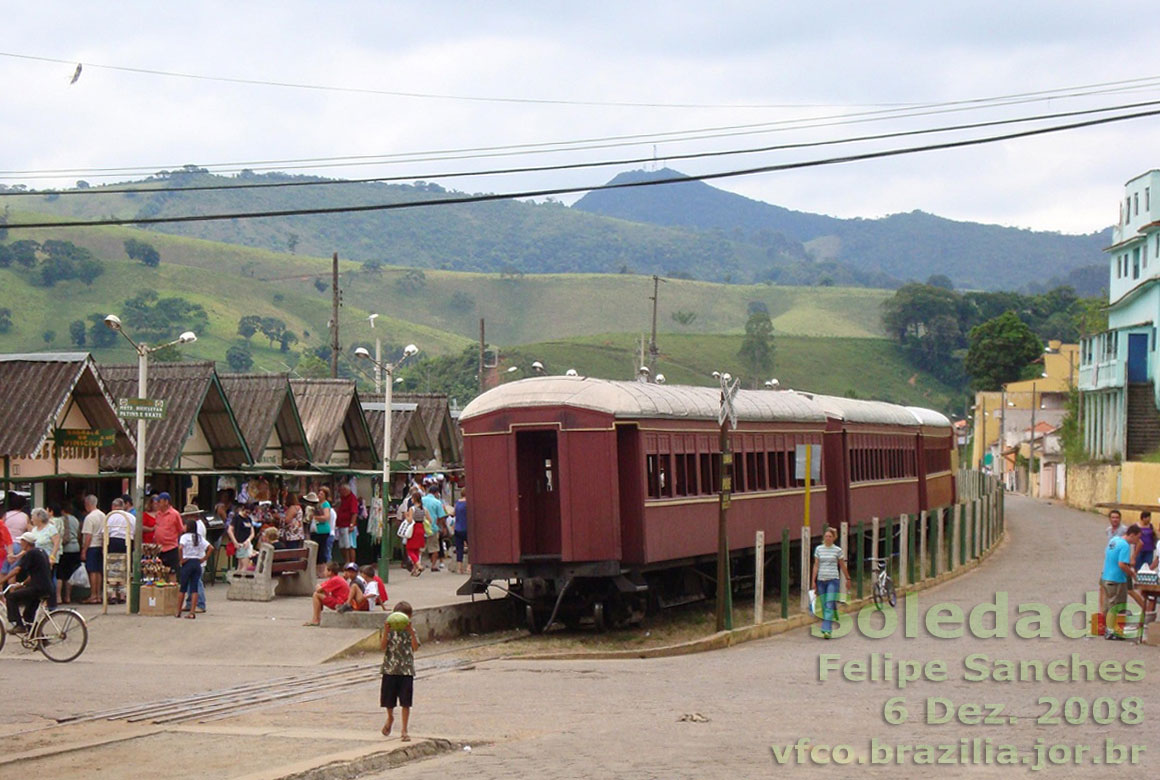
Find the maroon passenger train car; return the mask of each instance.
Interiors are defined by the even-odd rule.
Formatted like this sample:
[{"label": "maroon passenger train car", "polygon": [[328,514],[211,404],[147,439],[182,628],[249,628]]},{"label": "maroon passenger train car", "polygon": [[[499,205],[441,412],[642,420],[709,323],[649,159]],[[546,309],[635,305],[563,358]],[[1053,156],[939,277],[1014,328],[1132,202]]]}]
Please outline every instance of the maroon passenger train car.
[{"label": "maroon passenger train car", "polygon": [[[556,376],[527,379],[499,386],[475,399],[459,415],[465,442],[465,467],[470,488],[472,580],[463,589],[481,591],[493,580],[509,581],[511,593],[525,602],[533,629],[557,617],[570,623],[589,616],[598,624],[623,623],[654,607],[701,598],[712,588],[721,469],[717,416],[721,397],[717,388],[651,384]],[[901,406],[780,391],[742,391],[736,396],[737,427],[729,433],[734,460],[733,495],[728,522],[730,545],[737,552],[751,548],[757,529],[773,544],[788,527],[795,538],[803,520],[805,485],[794,469],[797,445],[821,445],[820,477],[811,488],[812,526],[920,510],[932,490],[921,472],[923,419]],[[933,439],[944,428],[949,456],[950,422],[936,412],[921,410]]]}]

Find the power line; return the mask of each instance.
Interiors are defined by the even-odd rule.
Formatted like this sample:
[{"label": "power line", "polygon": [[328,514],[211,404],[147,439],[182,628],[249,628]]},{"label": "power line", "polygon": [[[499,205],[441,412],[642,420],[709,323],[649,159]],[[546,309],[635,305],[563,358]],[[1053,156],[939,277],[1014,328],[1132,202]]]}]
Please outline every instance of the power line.
[{"label": "power line", "polygon": [[[1153,90],[1160,87],[1160,76],[991,97],[923,104],[908,104],[910,108],[860,112],[683,130],[617,135],[565,141],[540,142],[370,155],[353,155],[212,163],[199,165],[216,173],[235,173],[247,170],[276,170],[362,166],[374,163],[425,162],[511,156],[533,153],[553,153],[655,144],[663,139],[675,143],[793,130],[812,129],[1014,106],[1037,102]],[[103,178],[125,175],[148,175],[162,169],[181,168],[181,165],[165,164],[111,167],[11,170],[0,170],[0,178],[13,179],[57,178],[67,175]]]},{"label": "power line", "polygon": [[[833,104],[742,104],[609,101],[469,95],[419,92],[288,82],[262,79],[215,76],[145,68],[101,64],[84,61],[85,68],[91,68],[183,79],[306,90],[376,95],[420,99],[496,103],[604,107],[675,108],[682,109],[775,109],[831,107]],[[42,62],[72,65],[77,61],[7,52],[0,52],[0,56]],[[860,106],[902,106],[906,103],[868,103]]]},{"label": "power line", "polygon": [[20,223],[8,224],[8,229],[62,228],[195,222],[396,210],[435,206],[457,205],[558,195],[711,180],[893,157],[917,153],[974,146],[1071,130],[1160,115],[1158,110],[1153,110],[980,138],[862,153],[815,160],[779,164],[638,182],[628,182],[582,187],[561,187],[510,193],[466,195],[449,198],[379,204],[216,214],[162,217]]},{"label": "power line", "polygon": [[[96,189],[40,190],[34,192],[0,191],[0,197],[24,197],[50,195],[71,196],[93,196],[117,194],[149,194],[167,192],[193,192],[325,186],[344,186],[358,184],[378,183],[546,172],[632,165],[650,162],[654,159],[650,156],[550,165],[500,168],[477,171],[460,171],[347,179],[157,187],[113,187]],[[666,155],[665,160],[689,160],[830,146],[901,138],[1059,119],[1160,105],[1160,100],[1114,106],[979,122],[818,141],[802,142],[737,149]]]},{"label": "power line", "polygon": [[[836,104],[814,103],[761,103],[757,104],[703,103],[690,102],[674,103],[638,101],[606,101],[547,98],[465,95],[391,90],[291,82],[252,78],[217,76],[147,68],[86,62],[82,65],[91,68],[172,78],[319,91],[380,95],[396,97],[477,102],[554,105],[698,109],[777,109],[834,107]],[[1010,94],[996,98],[967,99],[926,104],[935,106],[958,105],[988,100],[1037,95],[1045,96],[1070,90],[1133,84],[1157,80],[1160,76],[1150,76],[1084,85]],[[0,51],[0,56],[30,61],[74,65],[76,60]],[[877,102],[845,105],[861,107],[906,107],[923,104],[911,102]]]}]

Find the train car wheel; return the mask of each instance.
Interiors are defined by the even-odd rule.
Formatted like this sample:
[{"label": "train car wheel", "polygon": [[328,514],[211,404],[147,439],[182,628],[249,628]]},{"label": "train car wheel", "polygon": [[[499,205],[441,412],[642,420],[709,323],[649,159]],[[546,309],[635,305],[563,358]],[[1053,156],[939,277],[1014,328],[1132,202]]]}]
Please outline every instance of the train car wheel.
[{"label": "train car wheel", "polygon": [[593,609],[593,620],[595,629],[599,632],[604,632],[607,630],[607,626],[605,616],[605,608],[603,602],[595,602]]}]

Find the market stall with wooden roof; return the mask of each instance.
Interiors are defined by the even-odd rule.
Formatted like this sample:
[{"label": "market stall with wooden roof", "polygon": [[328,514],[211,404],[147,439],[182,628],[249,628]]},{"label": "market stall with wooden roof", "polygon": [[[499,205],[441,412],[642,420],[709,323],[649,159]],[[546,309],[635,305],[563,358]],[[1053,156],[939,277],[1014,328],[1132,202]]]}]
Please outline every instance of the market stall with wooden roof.
[{"label": "market stall with wooden roof", "polygon": [[[211,361],[198,362],[152,363],[149,372],[147,397],[165,402],[164,419],[150,421],[146,439],[145,468],[151,479],[151,490],[167,490],[174,495],[174,504],[178,504],[178,495],[186,503],[196,503],[204,508],[213,505],[218,477],[239,474],[254,461]],[[136,398],[138,365],[100,365],[99,370],[115,398]],[[133,470],[134,457],[118,455],[110,459],[110,466],[119,470]]]},{"label": "market stall with wooden roof", "polygon": [[337,379],[291,379],[290,383],[312,456],[311,461],[314,468],[333,474],[360,475],[373,475],[378,473],[380,460],[353,380]]},{"label": "market stall with wooden roof", "polygon": [[2,483],[5,490],[17,485],[30,485],[33,504],[38,506],[90,492],[109,498],[122,492],[121,475],[108,473],[118,462],[135,457],[134,436],[116,415],[114,398],[87,352],[0,354],[0,458],[3,462]]},{"label": "market stall with wooden roof", "polygon": [[442,393],[393,393],[393,402],[414,403],[418,414],[427,430],[429,438],[434,448],[432,457],[436,462],[430,466],[439,470],[448,470],[459,466],[462,459],[462,438],[456,421],[452,418],[447,395]]},{"label": "market stall with wooden roof", "polygon": [[236,420],[254,460],[254,470],[276,471],[309,469],[312,453],[287,374],[224,374],[219,377]]}]

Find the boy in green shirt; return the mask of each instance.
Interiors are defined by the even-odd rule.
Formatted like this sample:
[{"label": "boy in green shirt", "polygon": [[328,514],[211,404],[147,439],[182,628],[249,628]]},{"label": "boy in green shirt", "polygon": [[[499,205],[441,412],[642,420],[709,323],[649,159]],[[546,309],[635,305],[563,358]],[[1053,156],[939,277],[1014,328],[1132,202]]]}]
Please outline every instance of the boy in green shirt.
[{"label": "boy in green shirt", "polygon": [[393,612],[388,616],[381,635],[380,646],[384,653],[381,671],[380,705],[388,710],[388,717],[381,731],[384,736],[390,735],[394,722],[394,708],[401,705],[402,723],[401,741],[411,741],[408,732],[409,716],[413,701],[414,663],[414,652],[420,645],[411,622],[412,608],[408,602],[400,601]]}]

